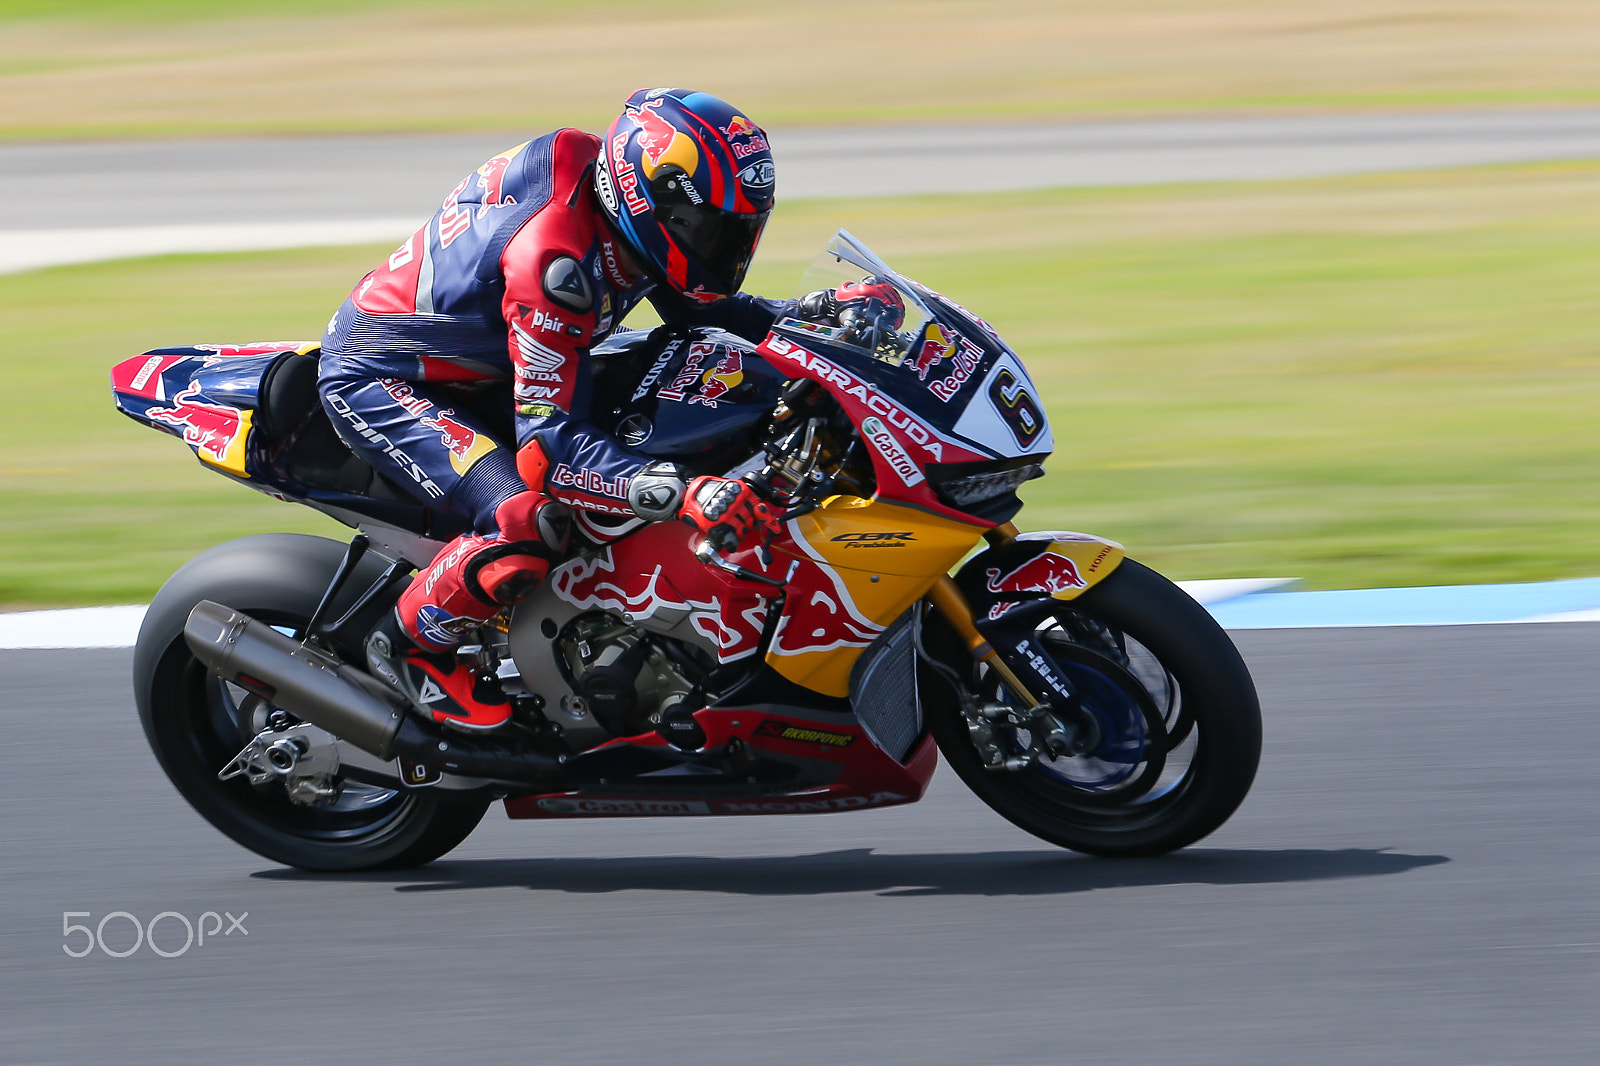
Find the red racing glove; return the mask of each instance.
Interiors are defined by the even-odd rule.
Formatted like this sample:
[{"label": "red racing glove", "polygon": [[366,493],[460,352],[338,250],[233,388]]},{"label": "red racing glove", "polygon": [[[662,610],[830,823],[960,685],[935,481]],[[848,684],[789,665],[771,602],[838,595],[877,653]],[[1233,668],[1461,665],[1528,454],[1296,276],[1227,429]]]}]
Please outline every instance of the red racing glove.
[{"label": "red racing glove", "polygon": [[885,331],[899,330],[904,321],[904,302],[897,289],[889,282],[876,276],[868,276],[860,281],[844,283],[831,290],[821,290],[809,294],[800,301],[799,311],[802,318],[862,329],[872,326]]},{"label": "red racing glove", "polygon": [[775,534],[780,526],[781,515],[778,509],[762,498],[752,486],[745,481],[708,475],[695,478],[687,487],[679,518],[703,535],[699,554],[707,549],[730,553],[749,547]]}]

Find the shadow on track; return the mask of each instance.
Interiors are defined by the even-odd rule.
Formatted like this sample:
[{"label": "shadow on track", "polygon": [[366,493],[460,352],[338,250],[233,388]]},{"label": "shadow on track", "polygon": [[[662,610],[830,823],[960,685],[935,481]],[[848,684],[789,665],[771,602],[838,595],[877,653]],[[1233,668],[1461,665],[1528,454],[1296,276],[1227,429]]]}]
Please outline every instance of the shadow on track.
[{"label": "shadow on track", "polygon": [[334,875],[279,869],[257,872],[253,877],[285,881],[342,879],[394,883],[398,892],[429,892],[513,887],[574,893],[605,893],[627,891],[682,891],[764,896],[795,896],[871,892],[886,896],[1016,896],[1062,894],[1105,889],[1200,884],[1228,885],[1301,882],[1395,874],[1450,861],[1446,856],[1396,854],[1380,849],[1250,851],[1196,848],[1160,858],[1111,860],[1029,851],[944,854],[880,855],[867,848],[793,857],[723,858],[680,856],[506,860],[439,861],[420,870]]}]

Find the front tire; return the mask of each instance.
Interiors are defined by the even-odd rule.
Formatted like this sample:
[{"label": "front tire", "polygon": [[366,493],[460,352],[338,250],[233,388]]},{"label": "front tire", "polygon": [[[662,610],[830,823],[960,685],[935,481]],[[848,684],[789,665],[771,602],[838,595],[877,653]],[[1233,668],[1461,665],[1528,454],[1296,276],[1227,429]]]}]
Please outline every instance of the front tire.
[{"label": "front tire", "polygon": [[[219,678],[195,658],[183,637],[183,626],[193,605],[203,598],[222,603],[287,632],[301,633],[344,553],[344,545],[323,538],[295,535],[269,535],[230,542],[202,554],[177,572],[160,590],[146,615],[135,650],[134,681],[140,719],[153,752],[172,783],[196,811],[235,842],[273,861],[311,871],[334,872],[416,867],[440,857],[462,842],[480,822],[490,801],[480,797],[456,797],[428,791],[391,790],[347,781],[338,800],[328,808],[292,805],[280,783],[252,786],[242,777],[220,782],[216,773],[257,733],[259,701]],[[349,582],[335,611],[342,610],[377,577],[384,561],[369,555]]]},{"label": "front tire", "polygon": [[[950,682],[960,680],[970,707],[1008,697],[986,668],[976,664],[960,677],[925,664],[928,724],[947,762],[980,799],[1018,827],[1060,846],[1099,856],[1150,856],[1193,844],[1222,825],[1245,799],[1257,769],[1261,743],[1260,705],[1248,671],[1231,640],[1204,609],[1163,576],[1127,559],[1114,572],[1076,599],[1057,603],[1035,633],[1057,671],[1068,676],[1083,705],[1081,716],[1105,736],[1098,751],[1037,760],[1022,770],[988,766],[974,738],[982,734],[1015,755],[1023,750],[1026,734],[1010,728],[977,735]],[[926,634],[930,658],[945,663],[969,661],[950,627],[935,615]]]}]

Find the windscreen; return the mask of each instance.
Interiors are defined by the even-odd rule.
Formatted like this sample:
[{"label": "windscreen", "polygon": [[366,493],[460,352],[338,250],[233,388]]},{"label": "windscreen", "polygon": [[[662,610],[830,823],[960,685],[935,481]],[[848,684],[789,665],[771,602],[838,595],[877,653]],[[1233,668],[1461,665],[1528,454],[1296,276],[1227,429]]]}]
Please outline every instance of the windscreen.
[{"label": "windscreen", "polygon": [[[928,338],[929,329],[937,331],[941,346],[950,339],[915,286],[893,270],[844,229],[835,234],[802,277],[794,298],[801,299],[818,291],[837,291],[842,286],[853,286],[848,292],[878,292],[884,297],[851,301],[861,305],[829,320],[809,321],[804,318],[785,318],[778,327],[796,334],[812,334],[832,344],[849,347],[883,362],[899,365]],[[892,289],[892,296],[882,289]]]}]

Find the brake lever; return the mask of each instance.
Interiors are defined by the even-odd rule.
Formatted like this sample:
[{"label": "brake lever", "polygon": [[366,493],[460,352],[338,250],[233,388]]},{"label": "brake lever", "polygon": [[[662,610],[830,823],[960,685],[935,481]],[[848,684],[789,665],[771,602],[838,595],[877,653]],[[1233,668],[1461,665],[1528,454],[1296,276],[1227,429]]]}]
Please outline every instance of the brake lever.
[{"label": "brake lever", "polygon": [[695,557],[705,564],[714,566],[745,580],[766,584],[780,589],[785,588],[792,579],[799,565],[799,559],[795,559],[784,579],[772,578],[749,570],[733,562],[709,543],[709,538],[705,538],[694,550]]}]

